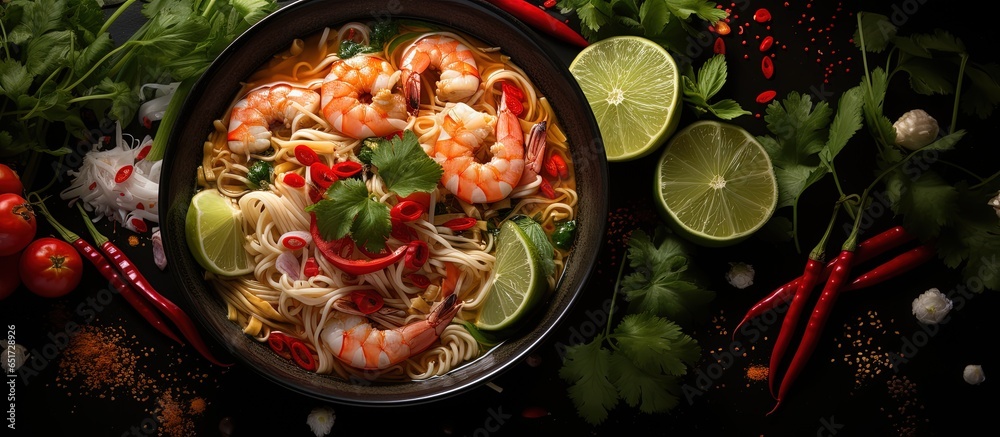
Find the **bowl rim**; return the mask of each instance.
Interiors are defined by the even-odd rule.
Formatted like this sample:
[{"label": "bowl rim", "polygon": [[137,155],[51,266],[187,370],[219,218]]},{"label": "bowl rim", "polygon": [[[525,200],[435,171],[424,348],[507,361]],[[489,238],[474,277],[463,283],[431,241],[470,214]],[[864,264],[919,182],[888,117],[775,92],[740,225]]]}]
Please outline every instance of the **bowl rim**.
[{"label": "bowl rim", "polygon": [[[598,238],[594,250],[573,254],[572,262],[583,267],[578,283],[572,284],[564,304],[553,316],[553,322],[523,333],[517,344],[525,343],[502,360],[489,365],[488,371],[480,372],[458,381],[451,381],[454,373],[471,364],[486,359],[498,349],[493,348],[474,360],[463,364],[447,374],[429,378],[445,380],[444,389],[422,394],[388,395],[372,394],[359,389],[351,393],[342,392],[334,395],[309,386],[295,383],[282,376],[266,371],[245,354],[238,353],[239,348],[222,332],[214,328],[206,318],[190,290],[182,286],[180,294],[202,328],[241,363],[252,369],[255,373],[280,386],[308,396],[337,403],[364,406],[402,406],[432,402],[467,392],[484,384],[510,369],[546,339],[564,321],[575,305],[590,278],[603,238],[608,207],[608,168],[597,122],[588,105],[583,105],[585,122],[590,131],[579,135],[591,138],[591,158],[596,158],[594,172],[597,177],[587,183],[596,185],[596,190],[604,195],[596,199],[587,199],[593,203],[593,220],[588,220]],[[434,23],[454,29],[455,25],[443,23],[444,19],[419,16],[414,17],[412,6],[417,5],[428,9],[427,2],[458,7],[478,8],[479,12],[500,19],[523,44],[527,44],[547,62],[544,68],[563,78],[575,94],[568,99],[585,103],[586,99],[569,70],[550,47],[540,43],[541,36],[506,12],[483,0],[435,0],[431,2],[416,0],[386,0],[386,6],[410,4],[411,8],[394,16],[417,19]],[[196,105],[226,63],[237,57],[263,32],[279,20],[299,14],[306,14],[321,3],[335,8],[337,1],[321,0],[297,0],[283,6],[252,26],[230,44],[225,49],[194,84],[183,105],[185,114],[192,113],[187,110]],[[162,222],[164,248],[169,256],[176,251],[187,251],[185,247],[176,248],[168,241],[171,216],[176,219],[176,208],[169,203],[172,191],[168,177],[161,181],[160,205],[168,205],[167,219]],[[176,145],[182,135],[180,128],[169,132],[167,157],[163,160],[162,175],[173,174],[175,160],[169,158],[169,150]],[[170,274],[178,284],[195,282],[211,288],[202,277],[191,278],[188,271],[176,268],[176,262]],[[327,23],[329,27],[345,24],[358,17],[346,16]],[[564,286],[567,268],[557,282],[556,291]],[[391,383],[397,386],[422,383],[422,381]],[[318,28],[301,32],[307,36],[322,29]],[[473,31],[455,29],[483,39]],[[235,323],[224,320],[241,332]]]}]

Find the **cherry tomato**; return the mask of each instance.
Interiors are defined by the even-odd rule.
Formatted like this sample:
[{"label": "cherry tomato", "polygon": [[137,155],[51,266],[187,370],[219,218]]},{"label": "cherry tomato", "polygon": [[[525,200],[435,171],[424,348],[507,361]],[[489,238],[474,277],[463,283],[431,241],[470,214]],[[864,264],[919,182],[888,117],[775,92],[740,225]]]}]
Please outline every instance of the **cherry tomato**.
[{"label": "cherry tomato", "polygon": [[4,299],[13,293],[21,283],[20,277],[17,266],[20,253],[11,255],[0,257],[0,282],[0,300]]},{"label": "cherry tomato", "polygon": [[11,193],[21,195],[23,192],[23,185],[18,176],[11,168],[4,164],[0,164],[0,194],[7,193]]},{"label": "cherry tomato", "polygon": [[75,289],[81,281],[83,266],[81,257],[73,246],[62,240],[49,237],[44,237],[34,241],[26,247],[20,259],[19,270],[24,285],[31,291],[39,296],[51,298],[63,296]]},{"label": "cherry tomato", "polygon": [[29,203],[18,194],[10,193],[2,193],[0,197],[0,256],[13,255],[26,247],[35,236],[37,228],[37,220]]}]

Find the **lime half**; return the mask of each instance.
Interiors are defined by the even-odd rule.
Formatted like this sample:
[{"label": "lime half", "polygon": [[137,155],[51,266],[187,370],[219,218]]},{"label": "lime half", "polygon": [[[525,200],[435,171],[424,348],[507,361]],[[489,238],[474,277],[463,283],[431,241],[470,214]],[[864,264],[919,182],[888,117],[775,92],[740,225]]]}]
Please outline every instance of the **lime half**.
[{"label": "lime half", "polygon": [[627,161],[639,158],[656,150],[677,128],[680,114],[681,82],[675,61],[663,47],[645,38],[630,36],[621,36],[604,39],[590,45],[579,53],[570,66],[570,70],[578,82],[590,105],[599,126],[608,160],[614,162]]},{"label": "lime half", "polygon": [[738,126],[712,121],[700,121],[692,124],[680,131],[670,140],[657,165],[655,177],[655,195],[660,211],[677,232],[694,242],[706,246],[716,247],[734,244],[750,236],[767,222],[776,209],[777,195],[776,179],[770,159],[763,147],[746,131]]},{"label": "lime half", "polygon": [[253,262],[244,248],[245,235],[243,231],[237,210],[231,205],[231,201],[213,188],[199,192],[193,196],[186,217],[186,239],[190,250],[199,264],[208,271],[223,276],[237,276],[249,273],[254,270]]},{"label": "lime half", "polygon": [[476,322],[476,326],[483,331],[500,331],[512,328],[529,313],[532,308],[541,300],[547,285],[537,251],[524,231],[509,219],[502,224],[497,238],[496,261],[490,281],[490,287]]}]

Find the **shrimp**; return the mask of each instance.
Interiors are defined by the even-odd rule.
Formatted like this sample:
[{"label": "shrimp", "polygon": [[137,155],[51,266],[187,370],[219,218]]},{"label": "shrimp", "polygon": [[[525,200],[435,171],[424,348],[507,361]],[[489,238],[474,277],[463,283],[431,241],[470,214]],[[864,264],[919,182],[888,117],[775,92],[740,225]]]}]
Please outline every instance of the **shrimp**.
[{"label": "shrimp", "polygon": [[410,45],[403,54],[401,64],[403,89],[409,113],[415,116],[420,102],[420,76],[429,66],[440,72],[440,77],[436,84],[436,94],[445,102],[459,102],[475,94],[480,86],[480,77],[477,64],[470,49],[460,42],[448,36],[432,34],[420,38]]},{"label": "shrimp", "polygon": [[385,136],[404,129],[407,125],[407,116],[406,105],[402,95],[392,93],[392,88],[400,74],[386,61],[377,57],[366,55],[357,55],[350,58],[336,61],[332,64],[330,73],[324,79],[321,89],[321,103],[323,115],[336,130],[352,138],[360,139]]},{"label": "shrimp", "polygon": [[523,186],[535,182],[542,169],[546,146],[546,131],[547,123],[543,120],[533,126],[529,133],[525,153],[525,167],[519,182],[517,186]]},{"label": "shrimp", "polygon": [[[500,111],[496,117],[476,111],[463,103],[456,104],[445,111],[438,140],[433,147],[431,157],[443,167],[441,182],[448,191],[467,203],[492,203],[506,198],[521,178],[524,167],[523,132],[518,119],[506,106],[505,100],[501,100]],[[481,144],[489,135],[495,124],[496,143],[489,147],[491,158],[489,162],[478,162],[475,155]]]},{"label": "shrimp", "polygon": [[234,105],[230,117],[228,136],[228,145],[233,154],[259,153],[270,148],[273,124],[281,123],[288,128],[299,109],[291,103],[296,103],[308,112],[315,112],[318,108],[320,97],[315,91],[283,84],[258,88],[247,93],[245,97]]},{"label": "shrimp", "polygon": [[321,332],[320,336],[336,358],[353,367],[372,370],[390,367],[424,351],[435,342],[464,304],[457,299],[457,295],[452,295],[430,310],[426,319],[418,321],[391,330],[383,330],[373,327],[365,317],[340,312],[333,316]]}]

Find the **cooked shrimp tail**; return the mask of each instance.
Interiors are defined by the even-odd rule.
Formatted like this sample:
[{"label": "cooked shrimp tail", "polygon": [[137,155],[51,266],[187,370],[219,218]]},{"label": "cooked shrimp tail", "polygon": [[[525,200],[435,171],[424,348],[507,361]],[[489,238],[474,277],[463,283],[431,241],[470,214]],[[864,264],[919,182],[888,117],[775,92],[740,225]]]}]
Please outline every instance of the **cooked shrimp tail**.
[{"label": "cooked shrimp tail", "polygon": [[419,107],[421,92],[421,74],[430,68],[440,72],[440,77],[436,84],[435,93],[442,100],[448,102],[460,102],[474,95],[480,88],[480,75],[473,53],[467,46],[452,37],[440,34],[429,34],[414,41],[404,52],[400,68],[403,73],[403,87],[409,113],[415,115]]},{"label": "cooked shrimp tail", "polygon": [[234,105],[231,113],[227,140],[231,153],[243,155],[262,152],[270,148],[272,125],[280,123],[289,128],[293,119],[299,110],[293,103],[300,105],[304,111],[313,112],[317,109],[320,101],[320,95],[312,90],[294,87],[286,84],[279,84],[271,86],[258,88],[249,92]]},{"label": "cooked shrimp tail", "polygon": [[547,124],[544,120],[532,126],[529,133],[525,149],[525,167],[520,181],[519,186],[531,183],[535,181],[542,168],[546,147],[546,130]]}]

